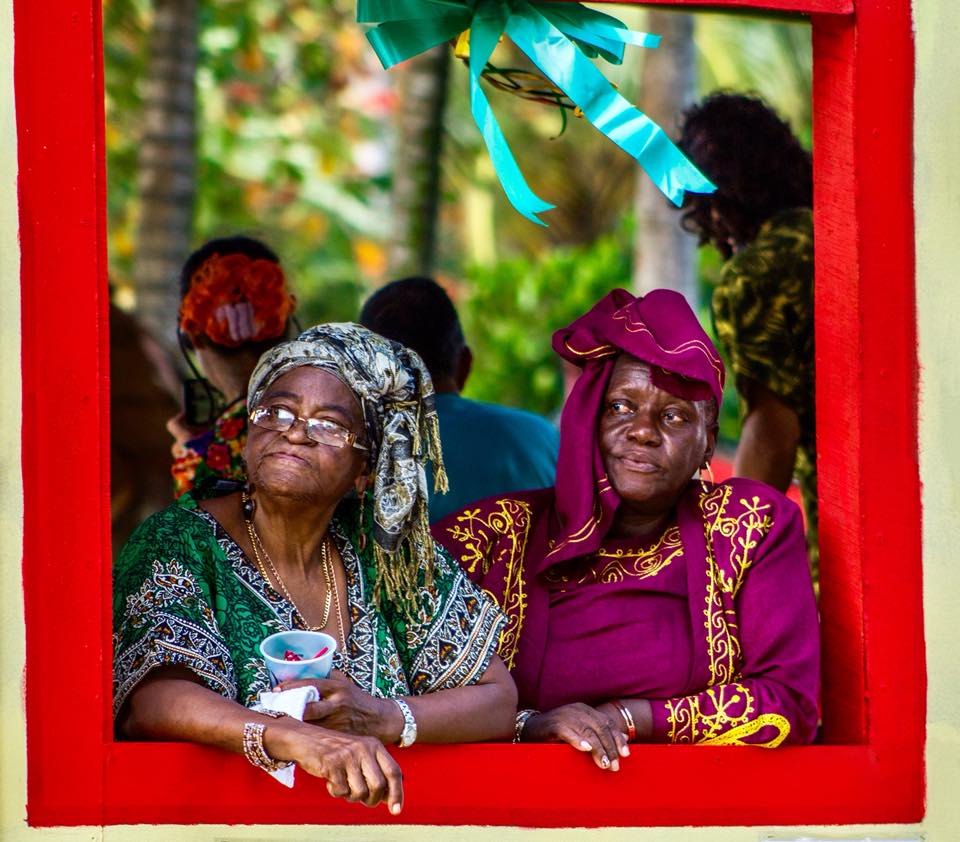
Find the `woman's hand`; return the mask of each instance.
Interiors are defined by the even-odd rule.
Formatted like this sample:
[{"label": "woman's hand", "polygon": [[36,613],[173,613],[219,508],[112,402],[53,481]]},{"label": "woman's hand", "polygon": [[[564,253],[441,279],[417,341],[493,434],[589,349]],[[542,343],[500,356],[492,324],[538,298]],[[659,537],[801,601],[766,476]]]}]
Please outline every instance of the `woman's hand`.
[{"label": "woman's hand", "polygon": [[373,807],[385,800],[392,815],[399,814],[403,805],[402,776],[400,768],[378,739],[344,734],[314,727],[305,728],[298,723],[290,722],[280,727],[275,719],[264,731],[264,747],[269,755],[275,759],[292,760],[308,773],[325,779],[330,795]]},{"label": "woman's hand", "polygon": [[384,743],[395,743],[400,737],[404,723],[400,708],[392,700],[374,697],[360,689],[342,673],[334,671],[328,679],[305,679],[280,683],[275,689],[279,691],[304,686],[313,686],[317,688],[321,697],[319,701],[308,704],[305,709],[304,720],[331,730],[358,735],[375,737]]},{"label": "woman's hand", "polygon": [[202,685],[195,674],[181,666],[160,666],[151,671],[132,692],[117,721],[122,733],[131,739],[187,740],[238,752],[243,749],[242,736],[246,722],[256,721],[264,724],[263,743],[268,756],[274,760],[297,762],[307,773],[325,778],[331,795],[373,806],[385,800],[392,814],[400,813],[403,804],[402,775],[397,764],[379,741],[373,738],[337,733],[288,717],[268,718],[221,696]]},{"label": "woman's hand", "polygon": [[621,729],[621,724],[606,713],[582,703],[574,703],[530,716],[525,725],[520,737],[523,742],[566,742],[578,750],[591,753],[597,766],[603,770],[619,771],[619,758],[630,755],[626,736]]}]

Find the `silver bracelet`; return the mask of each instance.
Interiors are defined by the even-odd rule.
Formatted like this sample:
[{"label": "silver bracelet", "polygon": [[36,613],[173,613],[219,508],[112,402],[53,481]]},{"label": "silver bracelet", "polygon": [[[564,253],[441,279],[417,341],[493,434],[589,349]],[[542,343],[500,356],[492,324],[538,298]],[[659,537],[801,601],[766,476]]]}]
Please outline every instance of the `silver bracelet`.
[{"label": "silver bracelet", "polygon": [[403,699],[397,698],[392,698],[400,710],[404,720],[404,725],[399,739],[397,745],[405,748],[410,746],[416,741],[417,735],[417,724],[412,711],[409,706]]},{"label": "silver bracelet", "polygon": [[525,709],[518,712],[516,716],[513,743],[519,743],[521,740],[521,735],[528,720],[533,716],[539,713],[539,711],[534,709]]}]

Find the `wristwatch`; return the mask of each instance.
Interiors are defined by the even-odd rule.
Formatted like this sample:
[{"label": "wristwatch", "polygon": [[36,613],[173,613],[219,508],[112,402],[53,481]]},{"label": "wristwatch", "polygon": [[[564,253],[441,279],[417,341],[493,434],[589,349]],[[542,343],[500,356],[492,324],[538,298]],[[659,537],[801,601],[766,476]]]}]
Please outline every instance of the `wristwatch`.
[{"label": "wristwatch", "polygon": [[404,720],[404,725],[399,739],[397,745],[405,748],[410,746],[415,742],[417,735],[417,723],[409,706],[403,699],[395,698],[392,700],[398,705]]}]

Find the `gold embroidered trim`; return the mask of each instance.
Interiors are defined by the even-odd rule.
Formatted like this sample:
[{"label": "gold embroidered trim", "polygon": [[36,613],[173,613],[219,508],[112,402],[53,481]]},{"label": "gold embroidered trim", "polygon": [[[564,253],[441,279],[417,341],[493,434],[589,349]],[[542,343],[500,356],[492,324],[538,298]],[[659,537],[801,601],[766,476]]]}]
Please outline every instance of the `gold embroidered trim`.
[{"label": "gold embroidered trim", "polygon": [[[769,513],[770,504],[761,504],[758,497],[738,500],[744,510],[737,516],[727,515],[726,511],[733,489],[728,485],[718,485],[701,496],[700,505],[703,513],[708,566],[704,616],[710,674],[708,686],[722,685],[738,680],[740,676],[741,648],[738,636],[738,627],[733,602],[743,582],[743,578],[753,561],[752,552],[774,523]],[[726,539],[730,547],[730,555],[721,566],[716,559],[714,549],[714,536],[718,533]]]},{"label": "gold embroidered trim", "polygon": [[[757,715],[755,699],[748,687],[740,683],[742,658],[734,600],[753,561],[753,552],[773,524],[769,504],[761,504],[758,497],[738,499],[742,512],[737,515],[726,514],[733,490],[729,485],[718,485],[702,494],[699,503],[703,513],[707,555],[707,577],[704,616],[710,675],[707,689],[701,694],[666,701],[668,738],[675,743],[722,745],[755,745],[772,748],[781,744],[790,733],[789,720],[779,714],[769,713]],[[728,558],[718,561],[715,554],[715,537],[719,533],[731,547]],[[753,742],[747,740],[765,728],[775,728],[777,733],[765,741]]]},{"label": "gold embroidered trim", "polygon": [[611,344],[603,344],[590,349],[582,350],[577,349],[571,346],[568,340],[564,340],[564,345],[566,349],[577,356],[586,357],[590,356],[595,359],[599,359],[620,353],[620,350]]},{"label": "gold embroidered trim", "polygon": [[723,369],[721,361],[715,354],[711,346],[701,340],[689,340],[672,349],[663,348],[653,335],[645,323],[641,320],[634,321],[631,314],[627,312],[629,304],[615,313],[613,318],[625,322],[624,326],[627,331],[633,333],[647,333],[665,353],[673,355],[683,353],[690,349],[694,349],[702,353],[714,371],[718,385],[722,388]]},{"label": "gold embroidered trim", "polygon": [[507,616],[507,622],[500,634],[498,653],[509,669],[513,668],[528,600],[523,583],[523,559],[530,528],[530,505],[526,502],[507,498],[495,501],[497,509],[482,517],[480,508],[466,510],[456,518],[456,525],[447,530],[453,539],[463,546],[460,559],[470,573],[475,573],[479,564],[483,575],[487,574],[496,562],[504,565],[504,586],[501,598],[489,590],[485,590]]},{"label": "gold embroidered trim", "polygon": [[[751,721],[743,724],[715,737],[701,741],[700,745],[750,745],[763,748],[776,748],[786,739],[790,731],[789,721],[780,714],[766,713]],[[777,729],[777,734],[764,742],[747,742],[744,738],[752,736],[765,727],[773,727]]]},{"label": "gold embroidered trim", "polygon": [[[736,745],[753,745],[772,748],[781,744],[790,733],[790,722],[780,714],[769,713],[756,716],[756,702],[748,687],[738,682],[714,688],[709,688],[702,694],[666,701],[670,742],[681,744]],[[768,727],[777,728],[777,734],[762,742],[746,742],[747,738]]]},{"label": "gold embroidered trim", "polygon": [[[682,557],[683,553],[679,527],[673,526],[664,532],[659,541],[652,547],[639,551],[624,550],[608,551],[601,549],[595,554],[597,558],[607,562],[593,565],[576,583],[586,584],[595,582],[605,584],[619,582],[629,577],[642,579],[654,576],[676,559]],[[548,582],[569,583],[570,577],[552,568],[546,575]]]}]

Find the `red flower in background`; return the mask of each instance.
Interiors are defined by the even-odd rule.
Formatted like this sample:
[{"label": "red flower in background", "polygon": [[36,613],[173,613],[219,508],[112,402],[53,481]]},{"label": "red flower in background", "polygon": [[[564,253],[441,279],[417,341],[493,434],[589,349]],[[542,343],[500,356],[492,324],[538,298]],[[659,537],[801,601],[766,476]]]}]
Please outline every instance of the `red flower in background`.
[{"label": "red flower in background", "polygon": [[228,418],[217,422],[217,433],[220,438],[225,441],[229,441],[236,438],[243,428],[245,419],[241,418]]},{"label": "red flower in background", "polygon": [[218,444],[211,444],[207,450],[205,458],[206,463],[211,469],[219,471],[227,468],[230,464],[230,456],[229,451],[226,445],[217,443]]}]

